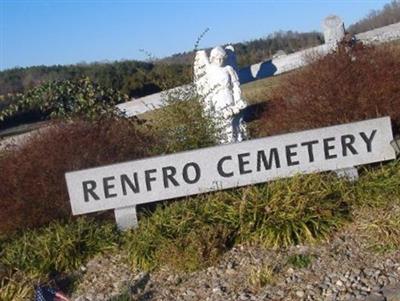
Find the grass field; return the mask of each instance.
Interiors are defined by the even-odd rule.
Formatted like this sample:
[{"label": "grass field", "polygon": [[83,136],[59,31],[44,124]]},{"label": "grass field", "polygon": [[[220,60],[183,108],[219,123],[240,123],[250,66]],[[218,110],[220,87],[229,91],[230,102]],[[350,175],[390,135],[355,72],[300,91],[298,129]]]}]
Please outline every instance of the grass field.
[{"label": "grass field", "polygon": [[282,80],[284,80],[287,75],[283,74],[281,75],[275,76],[259,80],[245,84],[241,86],[244,99],[250,104],[254,104],[263,102],[268,101],[271,96],[272,90],[278,86]]}]

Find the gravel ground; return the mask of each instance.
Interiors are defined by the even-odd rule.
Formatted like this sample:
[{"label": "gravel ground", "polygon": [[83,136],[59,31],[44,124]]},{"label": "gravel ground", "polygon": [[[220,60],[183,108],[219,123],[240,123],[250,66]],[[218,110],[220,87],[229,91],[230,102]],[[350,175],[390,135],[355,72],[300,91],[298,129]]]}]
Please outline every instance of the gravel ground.
[{"label": "gravel ground", "polygon": [[[120,300],[129,293],[133,300],[175,300],[179,301],[210,300],[240,300],[333,300],[400,301],[400,251],[383,254],[378,254],[368,250],[361,237],[344,231],[335,236],[330,242],[313,246],[298,246],[279,251],[268,250],[254,246],[237,246],[225,254],[218,264],[207,269],[192,273],[177,273],[164,269],[151,273],[132,271],[127,264],[126,256],[119,254],[109,254],[98,257],[89,262],[84,269],[85,273],[72,299],[76,301],[93,300]],[[309,260],[302,266],[289,260],[295,257]]]}]

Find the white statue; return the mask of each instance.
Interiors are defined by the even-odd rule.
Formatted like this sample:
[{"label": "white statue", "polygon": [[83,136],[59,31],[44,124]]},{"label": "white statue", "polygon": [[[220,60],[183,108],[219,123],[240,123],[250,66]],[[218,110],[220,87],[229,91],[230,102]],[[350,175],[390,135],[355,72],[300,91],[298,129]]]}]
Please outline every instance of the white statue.
[{"label": "white statue", "polygon": [[[239,80],[236,72],[232,66],[223,66],[224,60],[226,56],[226,51],[219,46],[212,49],[210,55],[209,61],[205,51],[197,51],[194,66],[194,78],[196,87],[199,94],[203,97],[205,110],[220,121],[223,122],[223,127],[225,131],[225,138],[220,142],[237,142],[246,139],[246,129],[243,120],[243,112],[240,111],[245,108],[246,104],[242,98]],[[233,51],[233,46],[228,46],[230,51]]]}]

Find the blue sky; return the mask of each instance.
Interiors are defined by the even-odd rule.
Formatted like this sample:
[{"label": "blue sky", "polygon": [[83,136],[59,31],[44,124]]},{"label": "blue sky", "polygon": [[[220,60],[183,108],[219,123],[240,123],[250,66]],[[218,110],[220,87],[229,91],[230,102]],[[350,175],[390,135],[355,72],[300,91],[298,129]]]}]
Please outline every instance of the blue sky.
[{"label": "blue sky", "polygon": [[179,52],[192,50],[197,38],[206,28],[211,28],[199,44],[200,48],[233,42],[239,42],[260,38],[278,30],[321,31],[321,20],[329,14],[339,15],[349,25],[363,17],[373,9],[381,9],[388,1],[383,0],[365,1],[335,0],[303,1],[221,0],[189,0],[185,1],[177,0],[154,1],[114,0],[0,0],[0,70],[20,66],[69,64],[98,61],[131,59],[146,60],[146,55],[139,49],[144,49],[159,58]]}]

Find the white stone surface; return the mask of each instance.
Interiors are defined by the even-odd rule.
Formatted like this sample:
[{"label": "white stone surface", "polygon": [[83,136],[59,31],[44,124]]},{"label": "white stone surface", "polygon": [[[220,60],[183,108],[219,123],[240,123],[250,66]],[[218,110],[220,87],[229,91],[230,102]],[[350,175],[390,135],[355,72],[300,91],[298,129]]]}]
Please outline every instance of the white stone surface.
[{"label": "white stone surface", "polygon": [[19,146],[23,144],[31,135],[31,133],[24,133],[22,134],[21,134],[5,138],[1,139],[0,142],[0,150],[4,150],[10,148],[14,148]]},{"label": "white stone surface", "polygon": [[287,54],[286,52],[282,50],[278,50],[273,56],[273,58],[277,58],[279,57],[286,56]]},{"label": "white stone surface", "polygon": [[165,99],[165,95],[173,94],[180,90],[184,90],[185,91],[192,88],[192,85],[184,85],[179,87],[178,87],[161,92],[153,94],[123,103],[117,105],[116,107],[120,110],[126,114],[126,116],[130,117],[138,115],[163,107]]},{"label": "white stone surface", "polygon": [[392,24],[384,27],[378,28],[373,30],[358,34],[355,35],[356,39],[361,41],[366,44],[376,44],[398,40],[400,39],[400,22],[398,23]]},{"label": "white stone surface", "polygon": [[393,139],[390,117],[376,119],[282,135],[252,140],[239,143],[224,145],[157,157],[66,173],[66,179],[73,215],[111,209],[120,208],[218,190],[271,181],[275,179],[288,177],[301,173],[311,173],[348,168],[355,166],[394,159],[396,154],[390,143]]}]

